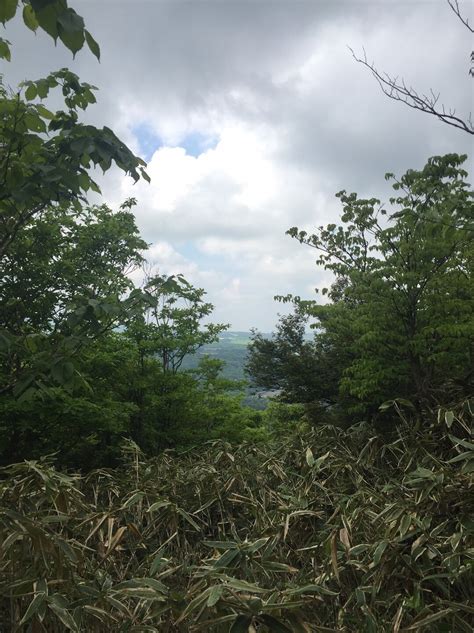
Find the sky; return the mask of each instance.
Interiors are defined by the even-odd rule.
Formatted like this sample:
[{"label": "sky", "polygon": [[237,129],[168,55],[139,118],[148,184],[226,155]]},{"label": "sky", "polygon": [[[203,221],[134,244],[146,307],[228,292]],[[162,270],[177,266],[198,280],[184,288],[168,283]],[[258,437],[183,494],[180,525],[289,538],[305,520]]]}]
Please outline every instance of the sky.
[{"label": "sky", "polygon": [[[310,231],[319,225],[338,221],[340,206],[334,194],[342,189],[387,200],[391,192],[383,174],[390,172],[400,175],[410,168],[421,168],[430,156],[453,152],[472,154],[472,137],[385,97],[367,69],[355,62],[348,47],[366,56],[381,70],[404,79],[421,93],[440,92],[440,100],[466,119],[473,104],[474,80],[468,75],[472,36],[454,15],[445,0],[308,1],[291,0],[69,0],[102,48],[100,64],[86,48],[74,57],[43,33],[32,34],[16,19],[1,35],[12,41],[12,62],[2,64],[5,81],[14,87],[22,79],[37,79],[65,65],[98,88],[98,103],[88,110],[84,119],[100,127],[106,125],[147,161],[151,183],[134,183],[116,168],[100,179],[104,199],[113,209],[130,196],[137,199],[136,222],[150,247],[146,256],[154,270],[163,274],[182,274],[196,286],[204,288],[215,308],[212,320],[230,324],[232,330],[259,329],[268,333],[287,307],[275,302],[273,296],[291,294],[310,299],[332,281],[329,273],[315,266],[316,253],[284,234],[292,225]],[[461,8],[474,25],[474,3],[464,2]]]}]

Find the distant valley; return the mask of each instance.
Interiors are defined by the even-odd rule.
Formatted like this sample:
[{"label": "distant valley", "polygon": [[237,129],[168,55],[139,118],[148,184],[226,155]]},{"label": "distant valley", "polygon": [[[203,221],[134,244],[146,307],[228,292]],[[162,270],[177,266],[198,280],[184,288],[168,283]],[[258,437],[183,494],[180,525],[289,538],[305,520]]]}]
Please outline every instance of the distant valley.
[{"label": "distant valley", "polygon": [[223,377],[235,380],[249,380],[244,371],[244,367],[247,354],[247,347],[251,339],[251,332],[231,331],[221,334],[218,342],[204,346],[193,355],[186,357],[182,366],[183,369],[192,369],[196,368],[201,357],[207,355],[224,361],[225,365],[223,371]]}]

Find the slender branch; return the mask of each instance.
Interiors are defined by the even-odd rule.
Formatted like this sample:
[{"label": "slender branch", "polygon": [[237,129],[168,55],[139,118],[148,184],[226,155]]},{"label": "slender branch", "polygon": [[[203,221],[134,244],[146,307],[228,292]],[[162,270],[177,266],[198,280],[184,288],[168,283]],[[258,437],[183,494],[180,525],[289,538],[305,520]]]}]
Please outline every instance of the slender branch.
[{"label": "slender branch", "polygon": [[353,50],[349,47],[353,57],[356,61],[369,69],[379,84],[381,89],[385,95],[392,99],[403,103],[409,107],[432,115],[449,125],[468,133],[474,135],[474,125],[471,118],[471,113],[466,121],[457,116],[454,109],[446,110],[444,105],[438,106],[439,95],[431,91],[430,95],[421,95],[413,88],[408,86],[402,78],[399,82],[398,77],[392,77],[385,73],[380,73],[374,65],[368,61],[365,52],[363,58],[357,56]]},{"label": "slender branch", "polygon": [[448,3],[450,7],[455,14],[469,31],[474,34],[474,29],[469,23],[468,19],[463,17],[460,10],[458,0],[447,0]]}]

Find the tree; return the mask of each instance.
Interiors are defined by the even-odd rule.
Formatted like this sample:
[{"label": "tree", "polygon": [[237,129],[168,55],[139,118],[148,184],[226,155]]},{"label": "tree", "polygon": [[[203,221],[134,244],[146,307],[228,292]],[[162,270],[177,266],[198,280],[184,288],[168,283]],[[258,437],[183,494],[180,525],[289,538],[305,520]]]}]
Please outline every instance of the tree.
[{"label": "tree", "polygon": [[[78,110],[85,110],[90,104],[95,102],[94,87],[86,83],[81,83],[76,75],[65,68],[43,79],[25,82],[16,94],[11,94],[0,85],[0,107],[2,114],[0,125],[0,142],[2,150],[0,157],[0,224],[1,228],[0,249],[0,258],[4,256],[12,242],[23,228],[36,216],[49,208],[62,209],[73,205],[79,211],[88,191],[101,191],[89,174],[90,169],[97,166],[106,171],[111,167],[112,161],[136,181],[141,177],[149,179],[144,169],[145,161],[135,157],[107,126],[101,129],[79,122]],[[61,88],[67,111],[59,110],[53,113],[42,104],[33,101],[46,99],[51,89]]]},{"label": "tree", "polygon": [[189,414],[189,404],[195,381],[190,373],[179,372],[185,356],[196,352],[202,346],[217,340],[220,333],[229,327],[223,324],[201,323],[212,314],[214,306],[204,300],[205,291],[192,285],[181,275],[164,276],[157,275],[148,279],[144,289],[148,304],[142,313],[129,323],[124,335],[133,344],[136,365],[130,381],[130,399],[139,406],[133,422],[133,433],[138,443],[163,446],[164,435],[168,434],[171,445],[173,429]]},{"label": "tree", "polygon": [[158,275],[149,279],[145,287],[149,303],[149,307],[144,316],[143,326],[146,332],[147,354],[152,353],[160,359],[163,372],[175,374],[181,366],[185,356],[194,353],[202,346],[218,340],[219,334],[230,326],[225,324],[201,323],[212,313],[214,306],[204,300],[205,291],[201,288],[196,288],[181,275],[164,276]]},{"label": "tree", "polygon": [[450,155],[431,158],[421,171],[410,170],[398,180],[390,173],[386,177],[395,181],[393,187],[398,194],[389,201],[395,208],[389,215],[377,199],[359,199],[356,194],[338,193],[343,206],[340,225],[330,224],[311,235],[294,227],[288,231],[291,236],[320,252],[318,263],[348,281],[342,292],[343,299],[327,305],[311,305],[308,310],[319,322],[323,336],[340,343],[345,340],[350,356],[340,382],[341,393],[353,399],[353,410],[373,412],[386,400],[402,397],[413,401],[419,409],[445,401],[450,387],[461,389],[466,395],[472,387],[474,326],[473,321],[473,237],[474,197],[466,181],[467,172],[461,168],[466,156]]},{"label": "tree", "polygon": [[[304,301],[290,297],[276,297],[283,302],[293,301],[294,313],[281,317],[276,327],[276,332],[269,338],[254,330],[248,350],[246,370],[255,385],[270,390],[276,390],[278,402],[304,405],[305,414],[312,423],[331,420],[343,423],[339,386],[343,369],[348,365],[347,333],[329,336],[324,327],[323,314],[317,327],[313,326],[313,335],[309,336],[306,332],[314,306],[314,301]],[[332,286],[331,295],[334,301],[342,300],[339,296],[341,283],[339,280]]]},{"label": "tree", "polygon": [[128,200],[116,213],[104,204],[77,208],[46,209],[20,233],[0,263],[0,298],[3,308],[0,318],[0,326],[10,332],[24,335],[35,332],[50,333],[59,331],[65,326],[67,316],[73,306],[80,305],[83,301],[107,299],[113,302],[132,290],[134,286],[128,275],[143,262],[142,253],[148,245],[140,238]]},{"label": "tree", "polygon": [[[130,317],[130,299],[135,291],[128,273],[143,262],[141,251],[147,246],[139,236],[130,207],[133,201],[128,201],[115,213],[104,205],[77,209],[47,209],[19,234],[0,263],[0,300],[2,304],[0,327],[14,342],[4,352],[0,369],[2,396],[0,407],[2,421],[0,437],[0,461],[33,457],[60,450],[64,465],[76,463],[83,467],[108,463],[117,453],[122,436],[129,434],[129,420],[136,406],[125,401],[127,376],[119,371],[125,364],[123,340],[118,350],[113,344],[115,337],[110,332],[119,321]],[[94,456],[89,454],[93,446]]]},{"label": "tree", "polygon": [[[374,63],[368,61],[365,51],[363,57],[358,56],[350,49],[355,60],[370,70],[385,95],[394,100],[403,103],[411,108],[434,116],[446,124],[461,130],[469,134],[474,134],[474,124],[471,118],[471,114],[464,118],[457,115],[453,108],[447,108],[439,102],[440,95],[431,90],[429,94],[420,93],[403,79],[399,79],[377,69]],[[447,0],[449,6],[469,32],[474,33],[468,19],[463,16],[457,0]],[[470,55],[471,63],[469,74],[474,78],[474,51]]]},{"label": "tree", "polygon": [[[81,222],[87,223],[88,207],[86,197],[89,191],[101,192],[90,171],[97,166],[107,172],[113,162],[136,181],[141,177],[149,180],[143,160],[135,156],[108,127],[99,128],[81,123],[79,113],[95,101],[95,87],[81,82],[75,74],[65,68],[37,81],[25,81],[15,93],[0,84],[0,245],[0,258],[3,268],[2,273],[15,267],[14,256],[25,244],[25,235],[34,227],[37,219],[48,216],[52,223],[55,217],[64,221],[71,209],[82,216]],[[26,339],[24,324],[6,327],[6,321],[0,329],[0,353],[4,365],[15,368],[8,377],[4,373],[0,393],[13,391],[16,395],[31,394],[36,389],[44,389],[62,379],[65,383],[75,376],[74,358],[78,349],[94,329],[96,335],[102,330],[104,314],[124,315],[129,306],[136,305],[139,293],[134,291],[127,300],[118,305],[115,297],[112,303],[100,295],[83,297],[82,304],[69,305],[69,313],[62,323],[68,327],[56,328],[50,334],[46,330],[30,331]],[[84,22],[67,4],[66,0],[24,0],[23,19],[30,29],[42,28],[55,39],[59,37],[74,54],[86,42],[98,58],[98,46],[84,27]],[[43,102],[51,91],[60,89],[65,107],[54,112],[48,109]],[[14,16],[20,4],[18,0],[5,0],[0,7],[0,21],[7,22]],[[0,56],[10,58],[9,48],[0,41]],[[48,313],[45,302],[42,308]]]}]

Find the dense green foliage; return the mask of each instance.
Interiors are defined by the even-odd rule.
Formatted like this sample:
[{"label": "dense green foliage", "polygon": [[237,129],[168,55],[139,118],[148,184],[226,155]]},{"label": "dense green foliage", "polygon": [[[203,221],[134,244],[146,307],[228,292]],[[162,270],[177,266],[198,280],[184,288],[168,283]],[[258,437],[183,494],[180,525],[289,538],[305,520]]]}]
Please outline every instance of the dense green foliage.
[{"label": "dense green foliage", "polygon": [[129,447],[123,467],[113,472],[101,470],[82,476],[61,474],[46,461],[12,465],[3,471],[0,487],[1,599],[2,628],[14,631],[179,631],[309,633],[313,631],[431,631],[472,631],[474,612],[470,602],[474,588],[472,563],[474,445],[469,440],[471,411],[467,403],[456,411],[440,411],[438,418],[427,419],[423,432],[414,428],[411,420],[400,421],[399,430],[384,439],[364,423],[345,431],[325,426],[284,437],[265,446],[248,443],[237,448],[220,441],[179,457],[168,451],[153,461],[144,461],[137,448]]},{"label": "dense green foliage", "polygon": [[[135,180],[148,179],[144,161],[134,155],[108,127],[98,128],[81,122],[80,113],[95,102],[95,86],[81,82],[73,72],[63,69],[37,81],[25,81],[15,92],[0,85],[0,188],[0,300],[0,463],[55,453],[62,467],[87,469],[117,463],[123,438],[133,439],[151,454],[171,446],[183,448],[221,435],[234,440],[262,436],[259,416],[242,406],[241,385],[221,379],[222,364],[204,359],[193,371],[179,372],[185,356],[214,341],[227,326],[208,322],[214,306],[204,299],[205,290],[194,287],[181,276],[154,276],[138,289],[128,275],[143,264],[147,245],[139,235],[132,211],[135,199],[128,200],[117,210],[87,203],[88,192],[101,193],[91,174],[96,166],[107,172],[113,162]],[[23,18],[28,28],[41,28],[75,53],[86,43],[98,58],[98,47],[86,29],[82,18],[62,0],[24,0]],[[12,20],[21,3],[9,0],[0,7],[0,22]],[[62,93],[63,109],[52,111],[46,106],[51,92]],[[0,56],[10,59],[10,49],[2,42]]]},{"label": "dense green foliage", "polygon": [[[462,397],[472,393],[474,344],[474,291],[472,273],[474,266],[474,199],[462,167],[466,156],[449,155],[430,159],[422,171],[409,170],[394,186],[397,195],[390,199],[390,212],[376,199],[360,199],[354,194],[338,193],[343,206],[341,223],[320,227],[312,236],[294,227],[287,232],[299,241],[316,249],[319,254],[318,263],[334,273],[337,280],[328,292],[330,302],[323,305],[308,301],[298,301],[296,314],[282,319],[275,338],[267,340],[257,334],[253,340],[248,368],[260,385],[281,387],[289,401],[310,402],[339,407],[345,415],[374,416],[384,402],[402,397],[420,412],[443,402],[454,393]],[[311,345],[302,338],[307,318],[315,319],[316,335]]]}]

